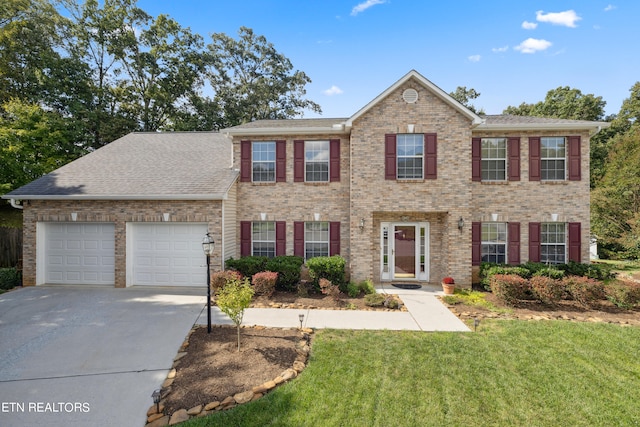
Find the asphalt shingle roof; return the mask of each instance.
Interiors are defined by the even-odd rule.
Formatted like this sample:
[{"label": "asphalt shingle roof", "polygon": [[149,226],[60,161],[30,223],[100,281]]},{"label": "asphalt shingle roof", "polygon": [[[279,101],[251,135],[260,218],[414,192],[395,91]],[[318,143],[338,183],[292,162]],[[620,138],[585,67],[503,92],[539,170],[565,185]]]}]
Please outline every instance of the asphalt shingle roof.
[{"label": "asphalt shingle roof", "polygon": [[19,198],[23,196],[41,196],[67,198],[153,199],[217,199],[225,196],[239,173],[232,169],[232,142],[222,134],[211,132],[167,132],[163,133],[131,133],[44,176],[5,195],[5,198]]}]

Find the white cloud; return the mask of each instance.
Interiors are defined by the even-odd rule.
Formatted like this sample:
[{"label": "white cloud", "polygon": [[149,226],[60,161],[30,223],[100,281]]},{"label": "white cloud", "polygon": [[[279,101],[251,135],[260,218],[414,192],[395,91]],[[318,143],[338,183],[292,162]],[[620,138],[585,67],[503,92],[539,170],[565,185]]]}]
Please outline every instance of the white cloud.
[{"label": "white cloud", "polygon": [[479,62],[481,59],[481,55],[472,55],[468,57],[468,60],[471,62]]},{"label": "white cloud", "polygon": [[386,0],[367,0],[363,2],[358,4],[359,5],[354,6],[351,12],[351,16],[354,16],[376,5],[386,3]]},{"label": "white cloud", "polygon": [[328,89],[323,91],[324,94],[328,96],[338,95],[343,93],[343,90],[338,87],[339,86],[332,85],[331,88]]},{"label": "white cloud", "polygon": [[606,12],[608,12],[617,8],[617,6],[610,4],[608,5],[604,8],[605,13]]},{"label": "white cloud", "polygon": [[575,28],[576,26],[576,22],[582,19],[582,18],[578,16],[574,10],[568,10],[563,12],[551,13],[546,13],[546,14],[542,11],[536,11],[536,20],[540,22],[546,22],[555,25],[568,26],[566,27]]},{"label": "white cloud", "polygon": [[524,21],[521,26],[522,26],[523,29],[531,30],[537,28],[538,24],[533,22]]},{"label": "white cloud", "polygon": [[507,46],[496,48],[492,48],[492,52],[497,53],[499,53],[506,52],[509,48],[508,44]]},{"label": "white cloud", "polygon": [[520,53],[536,53],[534,52],[545,50],[550,47],[553,43],[543,39],[539,39],[529,38],[513,49],[517,50],[522,52]]}]

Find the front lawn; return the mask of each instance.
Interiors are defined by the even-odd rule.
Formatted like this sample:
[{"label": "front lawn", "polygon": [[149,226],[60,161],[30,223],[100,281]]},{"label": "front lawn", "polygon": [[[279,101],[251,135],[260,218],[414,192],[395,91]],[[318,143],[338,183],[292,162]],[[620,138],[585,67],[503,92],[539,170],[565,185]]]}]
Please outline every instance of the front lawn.
[{"label": "front lawn", "polygon": [[441,426],[445,425],[546,426],[607,426],[640,425],[640,365],[637,358],[640,353],[640,328],[601,324],[555,321],[526,322],[522,321],[482,321],[478,333],[442,333],[330,330],[316,331],[309,365],[298,378],[252,403],[187,422],[184,426]]}]

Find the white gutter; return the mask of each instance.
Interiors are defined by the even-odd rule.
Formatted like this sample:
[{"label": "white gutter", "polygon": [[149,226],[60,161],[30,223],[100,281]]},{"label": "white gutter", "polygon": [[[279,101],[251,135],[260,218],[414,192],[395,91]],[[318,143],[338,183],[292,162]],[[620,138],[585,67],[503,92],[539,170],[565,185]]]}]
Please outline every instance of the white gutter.
[{"label": "white gutter", "polygon": [[522,124],[491,124],[483,123],[474,128],[474,130],[508,131],[515,131],[519,130],[526,131],[528,130],[533,131],[556,130],[588,130],[597,132],[604,128],[609,127],[611,123],[605,122],[600,122],[591,126],[578,123],[549,123],[545,124],[541,123]]},{"label": "white gutter", "polygon": [[349,133],[342,122],[329,127],[280,127],[258,128],[246,128],[224,132],[225,135],[234,136],[258,136],[294,134],[294,135],[307,134],[324,134]]},{"label": "white gutter", "polygon": [[16,201],[16,199],[12,198],[10,199],[10,203],[13,208],[19,209],[21,210],[25,208],[20,204],[17,204]]}]

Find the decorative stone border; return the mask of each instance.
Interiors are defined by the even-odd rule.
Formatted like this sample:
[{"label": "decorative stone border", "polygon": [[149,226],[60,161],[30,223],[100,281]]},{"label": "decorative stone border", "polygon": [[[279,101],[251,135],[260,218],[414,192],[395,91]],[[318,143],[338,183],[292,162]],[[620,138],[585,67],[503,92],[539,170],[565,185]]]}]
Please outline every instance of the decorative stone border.
[{"label": "decorative stone border", "polygon": [[[305,368],[310,351],[310,339],[314,331],[310,328],[302,328],[300,332],[300,336],[295,346],[297,355],[292,367],[286,370],[272,380],[256,386],[251,389],[227,397],[221,401],[215,401],[187,409],[179,409],[170,416],[164,414],[165,405],[161,399],[159,406],[159,412],[156,404],[152,405],[147,412],[147,423],[145,427],[158,427],[177,424],[186,421],[191,418],[205,416],[217,411],[230,409],[238,405],[250,402],[258,399],[278,386],[296,377]],[[176,375],[177,362],[186,355],[190,337],[195,330],[205,326],[195,325],[190,331],[174,359],[172,367],[161,387],[163,401],[170,393],[172,384]],[[229,327],[229,325],[213,325],[213,327]],[[256,329],[266,329],[261,326],[251,326]]]}]

